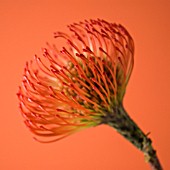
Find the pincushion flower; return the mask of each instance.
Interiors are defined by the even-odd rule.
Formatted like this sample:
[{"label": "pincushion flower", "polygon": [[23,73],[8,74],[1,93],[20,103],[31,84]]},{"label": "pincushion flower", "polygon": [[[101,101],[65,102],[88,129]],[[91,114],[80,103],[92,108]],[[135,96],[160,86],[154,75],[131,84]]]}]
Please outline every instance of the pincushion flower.
[{"label": "pincushion flower", "polygon": [[96,126],[102,124],[107,124],[115,129],[145,154],[147,160],[155,170],[162,170],[161,166],[157,158],[155,150],[152,148],[151,141],[146,134],[144,134],[128,115],[123,106],[123,99],[128,81],[132,71],[134,63],[134,43],[132,38],[126,29],[121,24],[109,23],[103,20],[98,19],[96,20],[87,20],[69,25],[70,34],[59,32],[55,32],[54,37],[58,40],[63,39],[64,43],[61,49],[54,45],[47,44],[47,48],[43,48],[43,57],[35,56],[34,60],[26,63],[22,83],[19,89],[18,96],[20,103],[20,108],[21,112],[24,117],[26,126],[36,135],[36,140],[43,142],[47,142],[56,141],[76,132],[86,128]]}]

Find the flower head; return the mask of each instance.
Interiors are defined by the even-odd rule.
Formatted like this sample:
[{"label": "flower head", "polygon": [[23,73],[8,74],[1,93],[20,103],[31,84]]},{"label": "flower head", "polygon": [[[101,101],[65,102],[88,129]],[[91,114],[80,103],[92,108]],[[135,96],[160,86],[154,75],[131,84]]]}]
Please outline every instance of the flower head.
[{"label": "flower head", "polygon": [[103,20],[98,19],[96,20],[88,20],[70,25],[68,27],[71,33],[70,35],[62,32],[55,32],[54,37],[58,39],[61,38],[65,41],[64,47],[60,50],[54,45],[47,44],[47,48],[43,48],[43,57],[40,58],[35,56],[34,60],[26,63],[22,84],[19,89],[18,96],[20,103],[20,110],[25,119],[25,123],[34,134],[40,137],[50,136],[52,139],[45,141],[39,138],[35,138],[42,142],[56,141],[73,133],[82,129],[98,125],[102,123],[102,116],[106,115],[112,109],[117,105],[122,102],[126,87],[133,68],[133,59],[134,47],[132,38],[123,26],[107,22]]}]

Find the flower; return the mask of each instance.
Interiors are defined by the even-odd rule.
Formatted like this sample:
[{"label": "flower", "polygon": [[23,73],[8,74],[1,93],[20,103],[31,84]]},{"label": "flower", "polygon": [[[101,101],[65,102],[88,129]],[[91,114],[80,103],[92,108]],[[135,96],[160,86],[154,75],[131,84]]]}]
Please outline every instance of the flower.
[{"label": "flower", "polygon": [[[26,63],[23,77],[22,84],[19,88],[18,96],[19,100],[21,113],[24,117],[26,126],[37,136],[36,139],[41,142],[49,142],[58,140],[83,129],[101,124],[103,122],[103,118],[107,115],[118,105],[122,103],[126,87],[132,71],[134,62],[134,47],[133,40],[129,33],[121,24],[109,23],[103,20],[98,19],[96,20],[88,20],[70,25],[68,27],[71,33],[70,35],[62,32],[55,32],[54,37],[58,39],[60,38],[64,40],[64,47],[60,50],[54,45],[47,44],[47,48],[43,48],[43,57],[39,57],[35,56],[34,60]],[[48,136],[52,138],[46,138],[47,140],[43,139]]]},{"label": "flower", "polygon": [[[88,20],[70,25],[68,27],[72,35],[61,32],[56,32],[54,36],[55,38],[64,40],[64,45],[61,50],[54,45],[47,44],[47,48],[43,48],[43,57],[39,57],[35,56],[34,60],[26,63],[22,83],[17,94],[19,99],[19,104],[21,112],[25,120],[27,127],[36,135],[35,139],[43,143],[56,141],[61,139],[85,128],[96,126],[102,124],[107,124],[115,129],[135,146],[144,153],[146,159],[154,170],[162,170],[162,167],[156,154],[156,152],[152,146],[152,142],[148,135],[144,133],[130,117],[124,108],[122,103],[128,81],[132,72],[134,61],[134,46],[133,39],[125,28],[121,25],[110,23],[103,20],[98,19],[96,20]],[[47,140],[43,139],[48,136]]]}]

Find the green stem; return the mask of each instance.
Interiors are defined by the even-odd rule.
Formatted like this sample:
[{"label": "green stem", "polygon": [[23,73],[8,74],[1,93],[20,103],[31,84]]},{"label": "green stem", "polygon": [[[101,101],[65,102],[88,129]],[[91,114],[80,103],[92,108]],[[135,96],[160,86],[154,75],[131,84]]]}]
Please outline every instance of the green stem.
[{"label": "green stem", "polygon": [[152,169],[153,170],[163,170],[160,163],[155,151],[152,146],[152,142],[150,138],[145,134],[143,132],[137,125],[129,116],[125,110],[122,104],[113,109],[112,111],[105,116],[103,117],[102,122],[103,123],[108,125],[114,128],[123,136],[135,146],[144,153],[145,157],[145,160],[151,165]]}]

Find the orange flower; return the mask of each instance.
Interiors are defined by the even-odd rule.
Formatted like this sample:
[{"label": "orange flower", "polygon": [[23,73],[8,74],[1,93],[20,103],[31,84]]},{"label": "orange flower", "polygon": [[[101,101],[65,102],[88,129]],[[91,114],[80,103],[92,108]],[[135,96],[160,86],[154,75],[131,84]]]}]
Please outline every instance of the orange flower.
[{"label": "orange flower", "polygon": [[[137,125],[129,116],[125,110],[122,103],[128,81],[130,77],[133,68],[134,60],[133,56],[134,52],[134,46],[132,38],[124,27],[120,25],[109,23],[103,20],[91,20],[73,24],[68,26],[69,29],[72,34],[70,35],[60,32],[55,33],[55,38],[64,40],[65,44],[61,50],[54,45],[47,44],[47,48],[43,48],[43,57],[40,58],[35,56],[34,60],[26,63],[22,84],[17,94],[20,102],[20,110],[25,119],[25,123],[32,132],[37,136],[35,139],[41,142],[49,142],[56,141],[83,129],[101,124],[107,124],[115,129],[135,146],[144,153],[146,161],[149,162],[153,170],[162,170],[161,165],[154,149],[150,138]],[[48,136],[47,140],[43,139]]]},{"label": "orange flower", "polygon": [[134,58],[133,60],[134,48],[133,40],[127,31],[123,26],[107,22],[103,20],[98,19],[96,20],[91,20],[73,24],[68,26],[71,33],[71,36],[61,32],[56,32],[54,36],[56,39],[62,38],[66,42],[63,48],[59,49],[54,45],[47,44],[47,48],[43,48],[43,57],[40,58],[36,56],[33,61],[26,63],[22,84],[20,88],[19,87],[18,97],[20,101],[20,110],[25,119],[25,123],[34,134],[40,137],[50,136],[52,139],[47,138],[45,141],[40,138],[35,138],[39,141],[44,142],[56,141],[73,133],[82,129],[98,125],[102,123],[102,117],[109,113],[114,107],[122,103],[125,90],[127,84],[133,68]]}]

